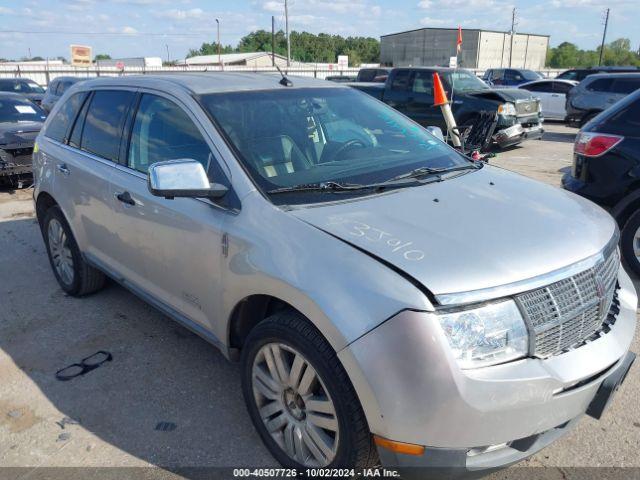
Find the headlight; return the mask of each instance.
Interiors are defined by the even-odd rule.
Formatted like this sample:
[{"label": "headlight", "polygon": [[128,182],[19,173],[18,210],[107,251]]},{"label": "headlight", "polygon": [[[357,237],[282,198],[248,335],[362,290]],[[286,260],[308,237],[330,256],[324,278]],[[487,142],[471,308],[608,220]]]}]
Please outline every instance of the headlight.
[{"label": "headlight", "polygon": [[498,106],[498,113],[504,116],[516,116],[517,114],[515,106],[513,103],[505,103]]},{"label": "headlight", "polygon": [[528,336],[525,323],[513,299],[490,304],[477,308],[448,313],[439,314],[439,320],[454,355],[459,365],[463,369],[483,367],[516,359],[525,356],[528,351]]}]

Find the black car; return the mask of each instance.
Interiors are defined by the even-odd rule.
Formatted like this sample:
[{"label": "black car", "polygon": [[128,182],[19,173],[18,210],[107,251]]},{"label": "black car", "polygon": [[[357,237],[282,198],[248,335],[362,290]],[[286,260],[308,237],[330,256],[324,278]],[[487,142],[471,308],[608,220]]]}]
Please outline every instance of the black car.
[{"label": "black car", "polygon": [[44,89],[34,81],[26,78],[4,78],[0,80],[0,92],[8,92],[20,94],[38,105],[40,104],[45,93]]},{"label": "black car", "polygon": [[630,66],[626,67],[608,66],[600,66],[598,67],[582,68],[566,70],[554,78],[566,80],[572,80],[580,82],[590,75],[601,73],[634,73],[640,72],[639,67]]},{"label": "black car", "polygon": [[83,81],[86,78],[65,76],[63,77],[57,77],[51,81],[43,98],[42,99],[41,106],[46,112],[50,112],[55,104],[61,97],[68,88],[76,83]]},{"label": "black car", "polygon": [[574,150],[574,162],[572,172],[564,175],[562,182],[564,188],[581,195],[608,209],[617,221],[621,229],[621,251],[629,266],[640,276],[640,89],[618,102],[588,122],[577,135]]},{"label": "black car", "polygon": [[32,175],[32,155],[35,138],[42,127],[47,114],[34,103],[18,94],[0,92],[0,185],[14,186]]},{"label": "black car", "polygon": [[357,82],[371,82],[384,83],[386,80],[391,68],[379,67],[372,68],[361,68],[358,72],[356,79]]}]

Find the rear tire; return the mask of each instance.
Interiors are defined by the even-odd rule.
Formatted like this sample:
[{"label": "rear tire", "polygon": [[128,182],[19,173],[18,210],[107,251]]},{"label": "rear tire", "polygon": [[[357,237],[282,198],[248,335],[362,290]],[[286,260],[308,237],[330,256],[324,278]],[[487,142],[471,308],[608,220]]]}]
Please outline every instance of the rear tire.
[{"label": "rear tire", "polygon": [[300,469],[319,467],[367,468],[375,466],[379,460],[361,405],[346,373],[332,348],[317,329],[296,311],[281,311],[262,321],[250,332],[242,352],[242,390],[250,416],[264,443],[275,458],[285,467]]},{"label": "rear tire", "polygon": [[83,296],[94,292],[102,288],[105,282],[105,274],[86,263],[78,247],[77,243],[65,218],[57,204],[46,211],[41,227],[50,263],[54,274],[61,288],[68,294],[74,296]]}]

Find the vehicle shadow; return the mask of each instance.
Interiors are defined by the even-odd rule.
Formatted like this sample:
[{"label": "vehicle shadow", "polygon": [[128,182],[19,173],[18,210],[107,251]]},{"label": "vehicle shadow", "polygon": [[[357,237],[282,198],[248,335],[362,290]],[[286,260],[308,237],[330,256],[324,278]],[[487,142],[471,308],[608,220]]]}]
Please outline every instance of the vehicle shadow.
[{"label": "vehicle shadow", "polygon": [[[3,279],[0,289],[0,437],[0,464],[15,466],[35,465],[112,466],[148,463],[173,470],[185,467],[276,466],[276,462],[263,446],[248,417],[241,394],[239,366],[228,362],[214,347],[177,324],[114,283],[97,293],[80,299],[66,296],[58,286],[51,271],[36,219],[0,220],[0,269]],[[57,381],[55,372],[100,350],[110,352],[114,359],[83,375],[68,381]],[[31,422],[16,429],[10,412],[34,412]],[[91,438],[97,445],[90,451],[78,439]],[[72,437],[61,441],[74,442],[63,450],[60,446],[62,432]],[[64,416],[72,420],[65,426]],[[129,455],[143,461],[136,463]]]}]

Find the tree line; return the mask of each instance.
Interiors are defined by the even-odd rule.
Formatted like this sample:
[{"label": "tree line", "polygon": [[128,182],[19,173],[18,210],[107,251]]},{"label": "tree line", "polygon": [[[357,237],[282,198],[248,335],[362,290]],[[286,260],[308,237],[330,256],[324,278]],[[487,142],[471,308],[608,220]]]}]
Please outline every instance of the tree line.
[{"label": "tree line", "polygon": [[[357,66],[363,63],[379,63],[380,45],[377,39],[370,37],[346,37],[321,33],[316,35],[308,32],[291,31],[290,35],[291,55],[292,60],[311,63],[336,63],[338,55],[349,55],[349,64]],[[229,45],[221,46],[221,53],[272,52],[272,33],[264,30],[259,30],[242,37],[236,47]],[[199,49],[189,49],[187,57],[202,55],[214,55],[218,53],[218,47],[216,42],[203,43]],[[275,53],[286,56],[287,50],[285,33],[281,30],[275,33]]]},{"label": "tree line", "polygon": [[[594,50],[583,50],[578,48],[575,44],[568,42],[564,42],[554,48],[550,48],[547,53],[547,67],[554,68],[587,67],[598,65],[600,56],[600,46]],[[602,61],[602,65],[613,66],[640,66],[640,51],[632,51],[630,39],[624,38],[620,38],[605,45]]]}]

